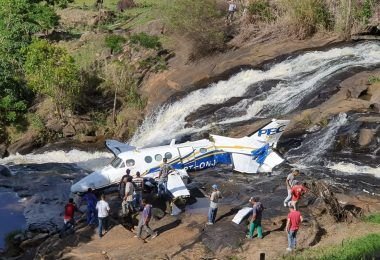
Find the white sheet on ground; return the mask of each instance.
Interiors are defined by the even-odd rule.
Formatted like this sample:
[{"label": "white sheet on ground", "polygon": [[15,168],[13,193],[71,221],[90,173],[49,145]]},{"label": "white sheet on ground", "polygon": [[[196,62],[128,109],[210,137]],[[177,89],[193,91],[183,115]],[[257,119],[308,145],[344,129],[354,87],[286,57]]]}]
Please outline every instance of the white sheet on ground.
[{"label": "white sheet on ground", "polygon": [[234,217],[232,221],[233,222],[237,224],[240,224],[243,219],[248,215],[251,213],[252,213],[252,207],[245,207],[238,211],[238,212]]},{"label": "white sheet on ground", "polygon": [[179,172],[171,172],[168,176],[168,177],[167,189],[170,191],[174,198],[183,197],[188,197],[191,195],[190,194],[183,181]]}]

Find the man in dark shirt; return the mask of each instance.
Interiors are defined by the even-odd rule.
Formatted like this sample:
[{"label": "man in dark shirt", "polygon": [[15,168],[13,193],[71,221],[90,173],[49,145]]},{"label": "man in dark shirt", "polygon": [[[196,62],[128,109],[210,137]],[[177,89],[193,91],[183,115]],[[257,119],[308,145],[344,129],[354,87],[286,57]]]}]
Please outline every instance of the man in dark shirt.
[{"label": "man in dark shirt", "polygon": [[261,202],[260,203],[258,198],[251,197],[249,201],[251,202],[253,206],[253,210],[252,215],[250,220],[250,224],[249,233],[247,236],[247,238],[252,239],[255,230],[257,227],[258,238],[262,239],[263,238],[261,222],[262,218],[262,213],[264,208]]},{"label": "man in dark shirt", "polygon": [[97,216],[96,209],[97,199],[91,188],[88,188],[88,190],[86,194],[82,197],[82,203],[85,202],[87,203],[87,224],[92,225],[96,225],[97,220]]},{"label": "man in dark shirt", "polygon": [[141,177],[140,172],[136,172],[136,176],[132,181],[134,185],[134,200],[133,198],[134,204],[133,202],[135,210],[139,210],[141,206],[142,194],[144,187],[144,179]]},{"label": "man in dark shirt", "polygon": [[122,177],[119,184],[119,194],[121,199],[123,199],[125,195],[125,187],[127,180],[127,179],[130,175],[130,169],[127,169],[126,172],[126,174],[122,176]]}]

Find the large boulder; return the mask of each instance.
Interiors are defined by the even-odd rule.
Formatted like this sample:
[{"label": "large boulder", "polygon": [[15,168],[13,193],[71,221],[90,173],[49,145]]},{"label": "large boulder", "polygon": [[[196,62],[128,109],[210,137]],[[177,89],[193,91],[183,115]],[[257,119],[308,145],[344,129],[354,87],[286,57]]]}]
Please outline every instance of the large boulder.
[{"label": "large boulder", "polygon": [[375,134],[374,130],[370,129],[360,129],[359,138],[359,145],[361,146],[365,146],[369,145],[372,141]]},{"label": "large boulder", "polygon": [[31,132],[27,133],[20,139],[14,143],[13,143],[8,147],[7,152],[10,154],[14,154],[18,153],[23,155],[31,152],[35,149],[39,147],[40,145],[38,142],[38,135],[39,134]]},{"label": "large boulder", "polygon": [[5,144],[0,144],[0,158],[2,158],[6,156],[7,154],[7,148]]}]

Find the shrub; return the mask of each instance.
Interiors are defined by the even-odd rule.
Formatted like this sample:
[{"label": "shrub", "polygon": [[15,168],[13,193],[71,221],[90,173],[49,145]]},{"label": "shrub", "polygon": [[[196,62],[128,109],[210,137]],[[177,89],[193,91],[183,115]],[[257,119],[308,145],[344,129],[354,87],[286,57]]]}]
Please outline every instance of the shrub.
[{"label": "shrub", "polygon": [[330,13],[324,0],[305,0],[301,1],[295,0],[282,0],[281,5],[290,20],[289,21],[291,28],[290,28],[297,37],[302,39],[312,35],[320,28],[326,29],[330,29],[333,24],[332,18]]},{"label": "shrub", "polygon": [[251,2],[248,6],[248,11],[250,15],[254,16],[255,19],[262,21],[269,22],[275,20],[275,15],[274,17],[271,11],[271,8],[268,1],[264,0],[257,0],[253,2]]},{"label": "shrub", "polygon": [[364,221],[372,223],[380,224],[380,213],[375,213],[370,215],[369,215],[364,218]]},{"label": "shrub", "polygon": [[362,4],[357,8],[356,15],[356,19],[365,24],[367,24],[370,18],[372,17],[373,13],[373,6],[375,5],[375,1],[373,0],[364,0]]},{"label": "shrub", "polygon": [[146,48],[151,49],[156,49],[161,47],[161,42],[159,41],[159,37],[146,34],[145,32],[140,32],[142,33],[132,35],[130,38],[131,43],[136,44],[138,44]]},{"label": "shrub", "polygon": [[109,48],[111,49],[111,54],[116,54],[121,52],[122,50],[123,45],[126,41],[126,39],[122,36],[113,34],[108,36],[105,39],[105,45]]},{"label": "shrub", "polygon": [[225,46],[225,26],[222,12],[217,9],[216,1],[210,0],[171,0],[167,5],[162,7],[164,21],[168,28],[178,33],[186,36],[192,41],[193,45],[192,53],[189,58],[194,59],[213,53],[213,52],[223,50]]},{"label": "shrub", "polygon": [[380,82],[380,77],[378,76],[371,76],[368,78],[368,82],[371,84],[372,84]]}]

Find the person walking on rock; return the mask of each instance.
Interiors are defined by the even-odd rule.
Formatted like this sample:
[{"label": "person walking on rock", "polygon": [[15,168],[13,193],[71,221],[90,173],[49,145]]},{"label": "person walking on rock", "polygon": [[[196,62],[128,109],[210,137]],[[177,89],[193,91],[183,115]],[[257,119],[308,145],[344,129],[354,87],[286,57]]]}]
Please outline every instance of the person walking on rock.
[{"label": "person walking on rock", "polygon": [[100,239],[103,235],[103,226],[106,233],[108,230],[108,218],[110,209],[109,205],[105,200],[105,195],[103,194],[101,194],[101,200],[97,202],[96,207],[96,208],[98,212],[98,218],[99,222],[98,227],[98,232]]},{"label": "person walking on rock", "polygon": [[294,182],[293,188],[292,186],[291,193],[292,197],[291,200],[291,204],[295,207],[293,208],[298,209],[298,203],[302,197],[307,191],[307,190],[304,185],[300,184],[296,179]]},{"label": "person walking on rock", "polygon": [[144,228],[147,233],[151,236],[151,239],[157,237],[158,233],[153,231],[150,227],[149,225],[152,215],[152,205],[148,203],[147,203],[146,199],[143,199],[142,202],[143,210],[141,211],[140,218],[137,230],[137,235],[134,237],[141,239],[142,228],[143,229]]},{"label": "person walking on rock", "polygon": [[212,187],[213,190],[210,197],[210,206],[208,216],[208,220],[207,224],[210,225],[214,224],[215,222],[218,209],[218,205],[219,199],[223,198],[222,197],[221,193],[218,189],[218,186],[215,184],[213,184]]},{"label": "person walking on rock", "polygon": [[75,212],[77,212],[84,213],[80,211],[74,202],[73,198],[70,198],[68,203],[65,205],[64,212],[64,225],[59,235],[60,239],[66,231],[71,228],[72,228],[73,231],[75,226],[75,221],[74,216]]},{"label": "person walking on rock", "polygon": [[290,204],[289,207],[290,212],[289,213],[287,217],[286,232],[287,232],[288,240],[288,246],[287,251],[293,251],[296,247],[297,240],[296,239],[298,230],[299,230],[301,222],[303,221],[303,216],[302,218],[301,213],[294,208],[294,205]]},{"label": "person walking on rock", "polygon": [[284,206],[287,207],[289,202],[290,202],[292,197],[291,190],[294,184],[294,178],[299,175],[299,170],[295,170],[289,174],[286,179],[287,192],[288,192],[287,196],[284,201]]},{"label": "person walking on rock", "polygon": [[264,208],[261,202],[259,202],[259,200],[260,199],[251,197],[249,201],[251,202],[253,206],[253,210],[252,215],[250,220],[249,233],[247,236],[247,238],[252,239],[254,234],[255,229],[257,228],[257,230],[258,238],[262,239],[263,237],[261,221],[262,219],[262,215]]},{"label": "person walking on rock", "polygon": [[127,181],[125,187],[125,192],[124,197],[122,203],[122,210],[123,216],[125,216],[129,213],[133,211],[133,204],[132,206],[133,200],[134,186],[132,182],[132,176],[128,176],[127,179]]},{"label": "person walking on rock", "polygon": [[231,24],[232,23],[234,14],[237,8],[237,7],[234,0],[230,0],[228,4],[228,11],[226,19],[227,23],[227,24]]},{"label": "person walking on rock", "polygon": [[88,190],[84,196],[82,198],[82,204],[84,200],[87,204],[87,224],[90,225],[96,225],[97,220],[96,207],[97,200],[96,196],[93,192],[92,188],[88,188]]}]

